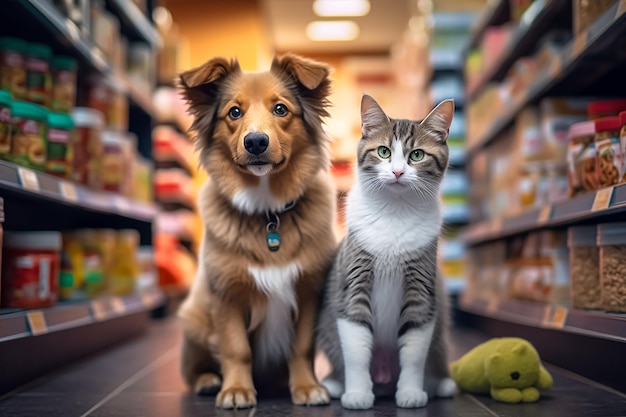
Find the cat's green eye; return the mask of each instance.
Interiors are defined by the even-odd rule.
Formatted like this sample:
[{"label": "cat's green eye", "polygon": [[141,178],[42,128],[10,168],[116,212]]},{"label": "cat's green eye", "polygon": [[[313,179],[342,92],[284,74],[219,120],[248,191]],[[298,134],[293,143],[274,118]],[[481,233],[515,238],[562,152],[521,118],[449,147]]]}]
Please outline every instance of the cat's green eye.
[{"label": "cat's green eye", "polygon": [[425,155],[425,152],[421,149],[416,149],[410,153],[410,159],[413,161],[417,162],[423,159]]},{"label": "cat's green eye", "polygon": [[390,158],[391,154],[391,153],[390,149],[384,146],[380,146],[377,150],[378,154],[381,158],[386,159]]}]

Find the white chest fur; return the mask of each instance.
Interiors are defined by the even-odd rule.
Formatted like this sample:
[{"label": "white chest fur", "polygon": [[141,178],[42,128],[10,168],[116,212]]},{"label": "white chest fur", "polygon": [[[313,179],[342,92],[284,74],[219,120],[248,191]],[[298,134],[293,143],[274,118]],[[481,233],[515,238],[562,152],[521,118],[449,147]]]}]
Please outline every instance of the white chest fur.
[{"label": "white chest fur", "polygon": [[264,315],[257,331],[255,353],[255,363],[266,364],[288,357],[290,352],[294,333],[293,317],[297,312],[297,302],[294,288],[294,284],[301,271],[300,264],[293,262],[286,265],[260,268],[250,266],[249,271],[255,281],[257,288],[266,294],[268,299]]},{"label": "white chest fur", "polygon": [[287,202],[278,201],[272,194],[269,188],[269,175],[266,175],[260,178],[259,186],[242,189],[233,196],[233,205],[243,212],[251,214],[258,213],[263,213],[267,211],[277,211],[283,209]]},{"label": "white chest fur", "polygon": [[365,194],[357,182],[350,192],[347,201],[347,225],[350,232],[355,234],[366,250],[375,255],[381,255],[393,256],[417,250],[427,245],[439,235],[442,221],[440,205],[438,200],[426,202],[415,201],[392,194],[388,195]]}]

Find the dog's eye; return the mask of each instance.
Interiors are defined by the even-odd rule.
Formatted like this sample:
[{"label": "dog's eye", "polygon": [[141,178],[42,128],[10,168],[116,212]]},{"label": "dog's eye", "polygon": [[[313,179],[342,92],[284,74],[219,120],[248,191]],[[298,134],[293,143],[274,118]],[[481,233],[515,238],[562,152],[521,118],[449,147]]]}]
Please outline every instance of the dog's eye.
[{"label": "dog's eye", "polygon": [[274,105],[273,113],[278,116],[282,117],[286,115],[287,115],[288,111],[287,107],[283,104],[279,104],[281,103]]},{"label": "dog's eye", "polygon": [[241,117],[242,115],[242,110],[238,107],[236,106],[232,106],[234,107],[231,107],[228,114],[231,119],[235,120]]}]

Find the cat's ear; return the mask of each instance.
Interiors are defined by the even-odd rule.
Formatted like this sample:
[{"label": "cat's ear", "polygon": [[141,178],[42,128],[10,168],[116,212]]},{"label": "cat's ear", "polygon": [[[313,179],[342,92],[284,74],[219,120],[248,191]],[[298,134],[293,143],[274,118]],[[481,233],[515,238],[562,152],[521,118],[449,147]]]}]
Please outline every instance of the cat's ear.
[{"label": "cat's ear", "polygon": [[361,102],[361,121],[362,137],[365,138],[370,134],[372,130],[381,125],[389,122],[389,118],[382,109],[375,99],[366,94],[363,94]]},{"label": "cat's ear", "polygon": [[454,101],[451,99],[447,99],[438,104],[423,120],[421,124],[426,130],[426,134],[433,136],[436,140],[446,141],[448,136],[450,127],[454,113]]}]

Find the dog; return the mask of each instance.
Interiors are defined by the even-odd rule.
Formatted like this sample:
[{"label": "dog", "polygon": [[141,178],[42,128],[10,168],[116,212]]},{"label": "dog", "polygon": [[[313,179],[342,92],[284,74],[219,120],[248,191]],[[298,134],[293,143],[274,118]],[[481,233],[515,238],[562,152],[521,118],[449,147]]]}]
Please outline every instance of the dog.
[{"label": "dog", "polygon": [[284,370],[284,389],[288,386],[293,404],[320,405],[329,403],[329,395],[314,374],[314,334],[321,292],[337,243],[334,231],[336,214],[336,196],[330,173],[329,140],[323,129],[323,118],[328,116],[331,68],[325,64],[291,54],[273,58],[269,71],[254,73],[242,71],[236,59],[214,58],[200,66],[180,74],[178,84],[193,119],[191,128],[201,164],[210,177],[199,193],[198,206],[204,225],[204,234],[199,252],[199,266],[189,293],[178,312],[183,328],[182,374],[187,385],[198,394],[217,394],[216,405],[222,408],[243,408],[256,406],[256,386],[279,385]]}]

